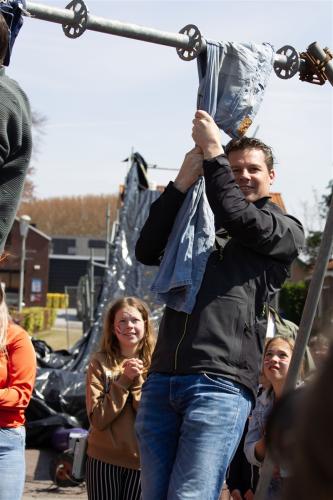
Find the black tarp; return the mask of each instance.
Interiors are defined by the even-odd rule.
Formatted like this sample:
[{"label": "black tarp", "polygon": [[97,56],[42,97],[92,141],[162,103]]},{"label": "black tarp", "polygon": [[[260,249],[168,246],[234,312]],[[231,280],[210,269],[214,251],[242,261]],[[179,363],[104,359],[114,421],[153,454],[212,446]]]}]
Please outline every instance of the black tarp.
[{"label": "black tarp", "polygon": [[161,194],[157,191],[149,189],[147,178],[147,164],[138,152],[132,156],[132,163],[126,178],[124,193],[118,219],[117,227],[110,254],[110,262],[103,279],[103,284],[95,313],[93,325],[70,350],[54,351],[43,341],[33,340],[37,356],[38,366],[35,388],[30,404],[26,411],[27,423],[27,446],[40,447],[50,445],[54,431],[60,427],[88,427],[85,406],[85,374],[91,354],[98,350],[102,328],[104,310],[111,301],[122,296],[138,296],[148,303],[155,319],[160,318],[162,307],[156,301],[149,288],[157,268],[144,266],[136,261],[134,253],[135,244],[152,202]]}]

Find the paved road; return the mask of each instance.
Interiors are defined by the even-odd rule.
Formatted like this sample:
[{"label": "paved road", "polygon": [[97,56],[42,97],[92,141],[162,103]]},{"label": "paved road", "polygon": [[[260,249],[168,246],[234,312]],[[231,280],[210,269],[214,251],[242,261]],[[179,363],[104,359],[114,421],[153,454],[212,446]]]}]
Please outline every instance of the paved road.
[{"label": "paved road", "polygon": [[82,329],[82,322],[77,319],[77,313],[76,309],[72,308],[68,308],[70,309],[58,309],[57,316],[55,323],[54,328],[61,328],[78,329]]},{"label": "paved road", "polygon": [[40,450],[30,449],[26,451],[26,480],[23,500],[30,500],[34,499],[43,500],[59,499],[63,498],[65,500],[87,500],[87,495],[85,489],[84,483],[76,487],[58,488],[52,481],[50,477],[50,463],[57,455],[57,453],[47,450]]},{"label": "paved road", "polygon": [[[56,453],[45,450],[26,450],[26,480],[24,494],[21,500],[34,500],[32,499],[43,500],[61,499],[66,500],[87,500],[87,496],[84,483],[75,487],[59,488],[51,481],[49,471],[50,462],[56,455]],[[230,498],[229,493],[225,490],[222,494],[220,500],[229,500]]]}]

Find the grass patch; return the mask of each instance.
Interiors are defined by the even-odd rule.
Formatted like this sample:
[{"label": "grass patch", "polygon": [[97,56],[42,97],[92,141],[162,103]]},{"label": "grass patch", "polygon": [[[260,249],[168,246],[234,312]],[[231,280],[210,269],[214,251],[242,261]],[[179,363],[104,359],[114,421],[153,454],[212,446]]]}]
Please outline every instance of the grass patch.
[{"label": "grass patch", "polygon": [[82,330],[78,328],[76,329],[69,329],[68,332],[64,329],[59,329],[55,328],[53,329],[44,331],[38,333],[34,335],[35,338],[43,340],[48,344],[55,350],[66,349],[73,346],[82,336]]}]

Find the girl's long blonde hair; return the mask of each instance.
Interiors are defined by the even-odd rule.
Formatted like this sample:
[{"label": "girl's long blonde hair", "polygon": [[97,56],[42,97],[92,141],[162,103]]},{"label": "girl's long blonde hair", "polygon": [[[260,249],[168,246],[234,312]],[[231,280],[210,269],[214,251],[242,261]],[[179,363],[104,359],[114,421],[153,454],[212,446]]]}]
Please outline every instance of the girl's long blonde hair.
[{"label": "girl's long blonde hair", "polygon": [[9,315],[8,310],[5,299],[5,292],[4,292],[2,284],[0,282],[0,352],[6,352],[7,334],[9,319]]},{"label": "girl's long blonde hair", "polygon": [[139,346],[137,356],[143,361],[144,369],[148,370],[151,360],[152,353],[155,343],[154,328],[149,316],[149,309],[146,303],[140,299],[135,297],[124,297],[112,303],[107,310],[104,320],[103,332],[100,349],[104,353],[108,356],[112,367],[114,367],[118,365],[122,357],[119,342],[114,330],[114,324],[115,316],[120,309],[127,307],[134,307],[139,311],[144,321],[145,327],[145,331],[144,336]]}]

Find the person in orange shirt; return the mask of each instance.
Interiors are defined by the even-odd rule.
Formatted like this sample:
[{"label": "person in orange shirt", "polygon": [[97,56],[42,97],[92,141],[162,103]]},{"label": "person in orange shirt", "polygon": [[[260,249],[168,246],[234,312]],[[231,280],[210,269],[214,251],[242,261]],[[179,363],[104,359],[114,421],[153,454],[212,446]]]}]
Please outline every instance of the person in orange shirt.
[{"label": "person in orange shirt", "polygon": [[0,478],[0,500],[18,500],[22,498],[25,476],[25,410],[29,403],[33,389],[36,372],[36,357],[33,345],[27,332],[12,322],[9,316],[4,291],[0,285]]}]

